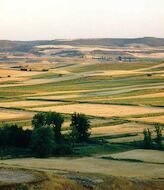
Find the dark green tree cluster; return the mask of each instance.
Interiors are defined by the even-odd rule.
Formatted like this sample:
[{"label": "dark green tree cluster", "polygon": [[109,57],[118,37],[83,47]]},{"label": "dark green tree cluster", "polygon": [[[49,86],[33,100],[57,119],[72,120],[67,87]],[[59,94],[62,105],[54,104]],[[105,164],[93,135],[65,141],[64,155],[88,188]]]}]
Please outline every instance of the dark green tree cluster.
[{"label": "dark green tree cluster", "polygon": [[54,137],[56,142],[59,143],[62,141],[61,129],[62,125],[64,122],[64,117],[59,113],[54,112],[50,112],[46,113],[40,112],[41,113],[37,113],[34,117],[33,116],[32,123],[34,130],[38,128],[40,128],[47,125],[47,126],[51,126],[53,128],[54,132]]},{"label": "dark green tree cluster", "polygon": [[[159,149],[163,149],[163,145],[162,142],[163,138],[162,135],[163,127],[158,124],[155,124],[155,129],[153,132],[149,130],[151,129],[144,129],[143,134],[144,134],[143,147],[147,149],[154,149],[152,148]],[[152,133],[154,132],[155,132],[155,136],[154,140],[152,137]]]},{"label": "dark green tree cluster", "polygon": [[49,112],[47,113],[38,113],[33,117],[32,124],[34,129],[32,135],[32,149],[35,153],[37,157],[46,157],[54,153],[55,154],[61,154],[59,155],[67,154],[72,152],[72,143],[75,142],[87,142],[89,138],[90,134],[89,132],[90,124],[89,120],[84,114],[80,114],[74,113],[71,118],[71,132],[68,140],[62,135],[61,131],[62,125],[64,122],[64,117],[59,113],[53,112]]},{"label": "dark green tree cluster", "polygon": [[1,127],[0,128],[0,156],[2,160],[4,157],[5,156],[11,156],[11,155],[15,156],[19,154],[18,151],[18,149],[22,151],[24,151],[24,149],[28,149],[30,144],[32,131],[30,130],[23,130],[23,128],[16,125],[10,124],[5,124]]},{"label": "dark green tree cluster", "polygon": [[6,124],[0,128],[0,149],[2,153],[6,149],[14,147],[29,149],[31,150],[33,155],[37,157],[47,157],[53,155],[63,155],[72,153],[72,145],[77,142],[87,142],[89,138],[90,134],[89,132],[90,124],[88,117],[83,114],[74,113],[71,118],[71,133],[66,135],[62,135],[61,131],[64,120],[64,116],[59,113],[53,112],[49,112],[45,113],[41,112],[33,116],[32,122],[33,130],[23,130],[23,128],[16,125],[10,125]]},{"label": "dark green tree cluster", "polygon": [[46,157],[52,153],[54,146],[54,133],[53,129],[49,126],[47,125],[43,125],[45,126],[39,127],[34,129],[32,135],[32,149],[34,152],[36,157]]},{"label": "dark green tree cluster", "polygon": [[24,148],[29,146],[31,138],[31,134],[32,134],[31,130],[23,130],[23,128],[18,126],[14,124],[8,125],[10,124],[4,124],[0,129],[0,147],[1,147],[5,149],[9,147],[15,147]]},{"label": "dark green tree cluster", "polygon": [[148,129],[144,129],[143,134],[144,134],[144,138],[143,143],[144,148],[149,149],[153,148],[152,147],[152,132]]},{"label": "dark green tree cluster", "polygon": [[89,133],[90,126],[90,122],[87,116],[83,114],[75,113],[72,116],[71,121],[71,125],[70,123],[71,129],[71,136],[74,142],[87,142],[89,140],[90,132]]}]

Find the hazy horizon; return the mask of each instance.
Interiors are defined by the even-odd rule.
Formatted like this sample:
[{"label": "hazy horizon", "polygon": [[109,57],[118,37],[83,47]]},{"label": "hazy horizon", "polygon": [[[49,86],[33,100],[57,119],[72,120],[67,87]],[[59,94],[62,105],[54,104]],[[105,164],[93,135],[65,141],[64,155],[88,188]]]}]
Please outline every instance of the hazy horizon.
[{"label": "hazy horizon", "polygon": [[89,0],[85,2],[84,0],[37,0],[33,1],[17,0],[12,1],[8,0],[0,0],[0,40],[19,40],[23,41],[63,39],[79,39],[102,38],[132,38],[153,37],[164,38],[164,26],[163,22],[164,18],[164,0],[97,0]]},{"label": "hazy horizon", "polygon": [[102,38],[104,37],[100,38],[102,37],[98,38],[94,37],[87,38],[83,37],[85,38],[60,38],[48,39],[44,38],[46,39],[40,39],[24,40],[16,40],[4,39],[0,39],[0,41],[21,41],[19,42],[23,41],[21,42],[26,41],[30,41],[28,42],[33,41],[51,41],[55,40],[59,41],[62,40],[60,41],[64,40],[63,41],[80,40],[85,40],[90,39],[88,40],[97,39],[134,39],[147,38],[151,38],[164,39],[164,37],[148,36],[142,36],[144,37],[140,36],[142,37],[125,37],[127,38],[123,37],[116,37],[110,38],[112,37],[108,37]]}]

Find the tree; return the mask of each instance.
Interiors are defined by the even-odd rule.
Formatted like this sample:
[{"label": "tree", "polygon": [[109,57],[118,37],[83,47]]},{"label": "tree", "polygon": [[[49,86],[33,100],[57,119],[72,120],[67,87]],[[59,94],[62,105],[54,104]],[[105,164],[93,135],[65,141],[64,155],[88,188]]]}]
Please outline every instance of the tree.
[{"label": "tree", "polygon": [[152,147],[152,142],[151,131],[148,129],[144,129],[143,134],[144,134],[143,147],[147,149],[151,149]]},{"label": "tree", "polygon": [[36,156],[37,157],[42,158],[47,157],[52,153],[54,145],[54,133],[53,129],[49,126],[45,125],[47,126],[44,126],[37,128],[34,129],[32,135],[32,149],[34,153]]},{"label": "tree", "polygon": [[162,135],[163,127],[162,127],[158,124],[155,125],[155,130],[156,136],[155,141],[159,149],[163,149],[162,139]]},{"label": "tree", "polygon": [[59,143],[62,141],[61,128],[64,121],[64,120],[63,116],[59,113],[53,112],[49,112],[45,113],[39,112],[41,113],[38,113],[34,116],[32,120],[32,124],[34,127],[35,128],[39,128],[45,125],[49,125],[49,126],[53,127],[54,131],[54,137],[56,142]]},{"label": "tree", "polygon": [[46,124],[45,113],[41,112],[40,112],[36,114],[35,114],[32,120],[32,125],[34,128],[38,128],[44,126]]},{"label": "tree", "polygon": [[74,113],[71,118],[71,123],[70,125],[72,130],[71,135],[74,141],[79,142],[87,142],[89,140],[90,132],[89,133],[90,126],[90,122],[87,116],[83,114],[75,113]]},{"label": "tree", "polygon": [[3,148],[14,147],[27,148],[29,144],[31,137],[31,130],[23,130],[23,128],[18,126],[15,124],[5,124],[1,127],[0,132],[0,146],[5,147]]},{"label": "tree", "polygon": [[64,117],[59,113],[55,112],[50,112],[46,113],[46,124],[52,126],[54,130],[55,140],[58,144],[59,143],[62,141],[61,128],[64,121]]}]

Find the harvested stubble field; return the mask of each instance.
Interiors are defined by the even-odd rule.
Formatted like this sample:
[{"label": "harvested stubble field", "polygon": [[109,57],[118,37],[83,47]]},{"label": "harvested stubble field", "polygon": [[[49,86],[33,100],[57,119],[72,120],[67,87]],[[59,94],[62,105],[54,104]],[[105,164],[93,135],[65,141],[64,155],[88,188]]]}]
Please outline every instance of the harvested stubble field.
[{"label": "harvested stubble field", "polygon": [[30,110],[37,111],[54,111],[64,113],[71,113],[78,112],[83,113],[89,115],[100,117],[106,117],[123,116],[132,115],[143,114],[154,113],[158,113],[162,111],[164,109],[160,108],[151,107],[137,106],[132,106],[116,105],[112,105],[94,104],[88,104],[82,103],[84,104],[77,104],[67,105],[57,106],[38,108],[33,108]]},{"label": "harvested stubble field", "polygon": [[21,120],[31,119],[34,114],[35,113],[23,111],[12,110],[0,109],[0,121],[2,122],[13,121],[18,120],[16,121]]},{"label": "harvested stubble field", "polygon": [[142,122],[155,124],[156,123],[164,124],[164,115],[160,116],[148,117],[137,118],[133,119],[130,120],[141,121]]},{"label": "harvested stubble field", "polygon": [[46,102],[42,101],[24,101],[26,100],[22,101],[8,102],[0,102],[0,107],[9,108],[18,108],[33,107],[43,106],[56,105],[61,103],[59,102],[52,102],[52,103],[45,101]]},{"label": "harvested stubble field", "polygon": [[133,133],[140,133],[142,132],[144,128],[149,127],[151,126],[148,125],[135,123],[133,122],[129,123],[127,123],[118,125],[108,126],[95,127],[91,129],[92,136],[93,135],[105,135],[103,136],[108,135],[116,135],[120,134]]}]

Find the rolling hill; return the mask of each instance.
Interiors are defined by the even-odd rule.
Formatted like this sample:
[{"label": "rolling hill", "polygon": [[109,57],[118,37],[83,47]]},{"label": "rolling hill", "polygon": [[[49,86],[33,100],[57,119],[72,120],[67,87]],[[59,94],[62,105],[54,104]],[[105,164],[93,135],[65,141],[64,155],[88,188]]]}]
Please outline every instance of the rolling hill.
[{"label": "rolling hill", "polygon": [[83,46],[106,46],[119,47],[138,46],[143,46],[158,47],[164,46],[164,38],[145,37],[143,38],[109,38],[89,39],[84,39],[66,40],[53,40],[47,41],[49,40],[39,41],[16,41],[0,40],[0,51],[19,51],[26,52],[31,50],[34,46],[43,45],[64,45]]}]

